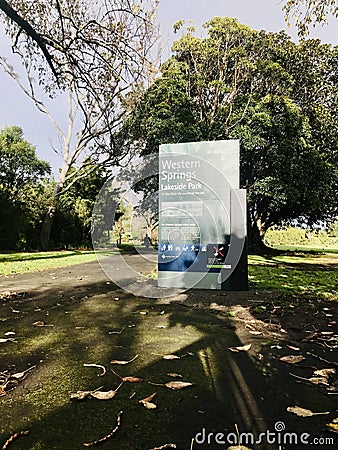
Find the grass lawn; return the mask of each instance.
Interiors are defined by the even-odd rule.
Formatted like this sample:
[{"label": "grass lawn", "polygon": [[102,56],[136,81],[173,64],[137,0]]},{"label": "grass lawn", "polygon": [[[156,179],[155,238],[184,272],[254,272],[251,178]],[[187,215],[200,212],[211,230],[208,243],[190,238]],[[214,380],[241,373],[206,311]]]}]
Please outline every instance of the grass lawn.
[{"label": "grass lawn", "polygon": [[[277,290],[282,293],[315,295],[331,299],[337,298],[338,294],[338,253],[321,253],[315,254],[311,252],[268,255],[264,256],[258,255],[249,255],[249,279],[250,287],[257,290]],[[14,253],[0,255],[0,275],[11,275],[17,273],[24,273],[69,266],[92,261],[96,259],[96,254],[92,251],[56,251],[52,252]],[[111,251],[103,250],[102,253],[111,254]],[[148,276],[156,277],[158,272],[154,273]]]},{"label": "grass lawn", "polygon": [[307,253],[296,253],[292,255],[289,254],[285,255],[265,256],[249,255],[249,278],[250,286],[255,289],[277,290],[282,293],[297,294],[305,294],[323,297],[330,299],[337,299],[338,295],[338,254],[332,253],[323,253],[319,254]]},{"label": "grass lawn", "polygon": [[18,253],[2,254],[0,256],[0,275],[9,275],[17,273],[33,272],[42,270],[68,266],[75,264],[83,263],[92,261],[96,259],[95,251],[52,251],[50,252]]}]

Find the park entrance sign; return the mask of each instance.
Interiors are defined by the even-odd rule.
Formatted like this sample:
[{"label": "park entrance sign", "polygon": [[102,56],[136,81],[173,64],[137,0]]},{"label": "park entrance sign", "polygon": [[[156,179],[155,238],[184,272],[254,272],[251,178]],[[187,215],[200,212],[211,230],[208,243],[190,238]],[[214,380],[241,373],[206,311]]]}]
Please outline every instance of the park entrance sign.
[{"label": "park entrance sign", "polygon": [[231,290],[244,290],[248,289],[246,222],[246,191],[239,188],[239,140],[227,140],[225,141],[199,142],[161,145],[159,155],[159,236],[158,259],[158,283],[160,287],[195,288]]}]

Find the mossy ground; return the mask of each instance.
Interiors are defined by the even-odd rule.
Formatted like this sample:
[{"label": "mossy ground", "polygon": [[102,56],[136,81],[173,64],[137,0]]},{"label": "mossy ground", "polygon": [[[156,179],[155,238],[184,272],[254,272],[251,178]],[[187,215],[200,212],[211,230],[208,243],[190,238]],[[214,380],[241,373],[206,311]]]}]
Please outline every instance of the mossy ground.
[{"label": "mossy ground", "polygon": [[[216,293],[212,291],[192,291],[170,300],[145,299],[133,296],[102,280],[96,281],[93,263],[72,269],[72,273],[56,272],[53,276],[53,285],[46,290],[2,300],[0,306],[0,338],[8,331],[15,331],[15,342],[0,343],[0,371],[18,372],[36,366],[18,386],[0,398],[0,444],[16,432],[27,429],[29,434],[11,443],[12,449],[73,450],[84,448],[82,443],[92,441],[110,433],[115,426],[117,414],[122,411],[121,426],[115,436],[98,446],[103,449],[134,450],[148,450],[169,443],[175,443],[178,449],[190,450],[192,438],[204,428],[209,432],[235,432],[235,423],[240,431],[258,433],[269,429],[273,431],[276,421],[286,422],[287,429],[327,436],[325,423],[336,417],[337,395],[328,396],[321,387],[301,384],[289,375],[290,367],[279,361],[279,356],[290,353],[287,345],[294,343],[289,333],[269,332],[269,327],[256,319],[244,305],[262,305],[272,296],[266,291],[251,291],[247,294]],[[123,376],[143,377],[143,383],[124,383],[112,400],[70,400],[70,393],[80,390],[115,389],[120,381],[111,368]],[[192,387],[177,392],[147,382],[162,383],[172,380],[167,374],[173,372],[181,374],[183,380],[193,383]],[[305,420],[286,412],[286,407],[296,405],[316,411],[330,411],[330,415],[313,417]],[[159,407],[147,411],[138,401],[157,391],[153,402]],[[23,280],[26,292],[29,278],[22,276],[9,280],[18,293]],[[104,377],[99,377],[99,369],[82,366],[86,363],[104,364],[108,370]],[[232,353],[227,348],[252,343],[249,352]],[[306,366],[322,368],[326,364],[307,356]],[[114,366],[109,362],[114,359],[131,360],[137,354],[137,359],[126,365]],[[228,448],[212,443],[203,445],[194,444],[194,449]],[[81,267],[92,277],[92,285],[85,286],[84,272],[77,276]],[[251,326],[263,329],[263,335],[255,336],[248,334]],[[335,360],[332,354],[316,348],[316,352],[327,359]],[[182,358],[176,360],[163,360],[162,355],[175,354]],[[292,369],[301,376],[310,376],[310,368],[307,375],[298,368]],[[32,326],[37,321],[45,322],[45,327]],[[271,444],[259,448],[277,448]],[[270,347],[278,344],[282,349]]]}]

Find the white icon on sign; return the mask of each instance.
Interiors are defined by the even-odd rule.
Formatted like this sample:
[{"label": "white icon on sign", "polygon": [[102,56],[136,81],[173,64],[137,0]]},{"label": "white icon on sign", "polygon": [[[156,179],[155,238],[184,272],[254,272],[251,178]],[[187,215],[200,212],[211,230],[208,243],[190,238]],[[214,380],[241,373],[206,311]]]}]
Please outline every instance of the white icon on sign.
[{"label": "white icon on sign", "polygon": [[181,249],[178,245],[175,249],[175,251],[178,251],[178,253]]},{"label": "white icon on sign", "polygon": [[206,252],[207,250],[207,246],[205,245],[203,245],[201,249],[202,252]]},{"label": "white icon on sign", "polygon": [[161,247],[161,251],[165,251],[166,250],[166,246],[164,243]]},{"label": "white icon on sign", "polygon": [[172,244],[168,244],[168,251],[172,251],[173,249],[173,245]]},{"label": "white icon on sign", "polygon": [[188,249],[188,246],[185,245],[183,248],[183,251],[188,251],[189,247]]},{"label": "white icon on sign", "polygon": [[191,246],[191,251],[195,251],[196,249],[194,245]]}]

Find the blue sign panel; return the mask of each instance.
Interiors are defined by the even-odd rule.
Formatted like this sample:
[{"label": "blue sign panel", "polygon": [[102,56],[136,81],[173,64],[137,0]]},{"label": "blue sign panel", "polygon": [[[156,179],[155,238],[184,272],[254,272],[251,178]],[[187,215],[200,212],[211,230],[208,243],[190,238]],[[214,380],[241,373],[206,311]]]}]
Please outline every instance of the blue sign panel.
[{"label": "blue sign panel", "polygon": [[[159,287],[208,288],[221,289],[229,288],[229,281],[243,257],[243,252],[246,247],[246,223],[245,192],[239,190],[239,141],[230,140],[179,144],[160,145],[159,176],[159,244],[158,253]],[[247,289],[247,275],[244,269],[241,289]],[[232,284],[230,288],[239,289]]]}]

